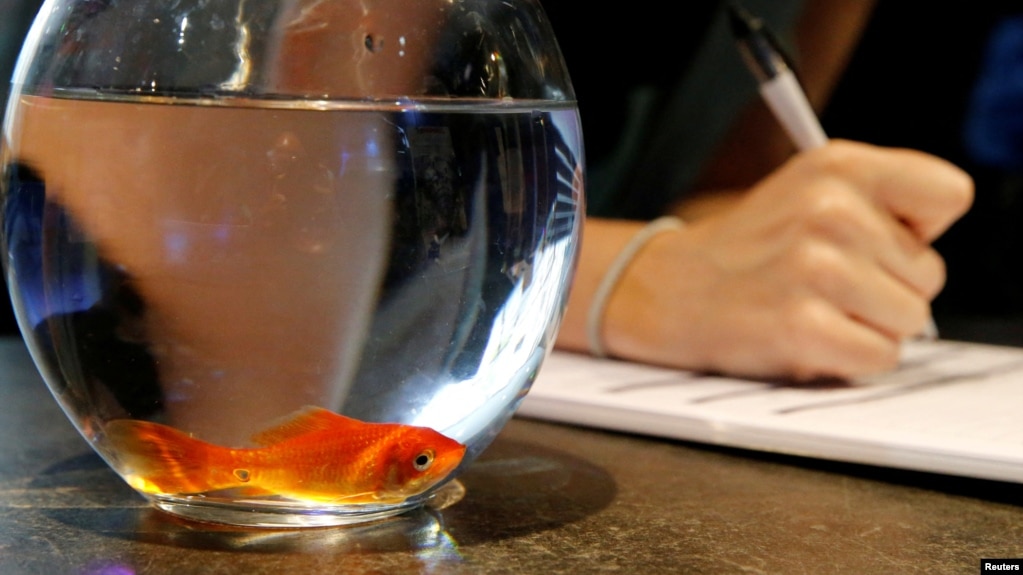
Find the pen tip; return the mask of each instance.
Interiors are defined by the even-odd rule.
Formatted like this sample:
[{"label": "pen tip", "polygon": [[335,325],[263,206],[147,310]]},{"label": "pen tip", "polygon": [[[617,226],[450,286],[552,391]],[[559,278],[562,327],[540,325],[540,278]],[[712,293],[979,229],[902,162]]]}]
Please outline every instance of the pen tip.
[{"label": "pen tip", "polygon": [[759,28],[759,21],[735,1],[726,2],[732,34],[737,38],[744,38],[752,34],[754,29]]}]

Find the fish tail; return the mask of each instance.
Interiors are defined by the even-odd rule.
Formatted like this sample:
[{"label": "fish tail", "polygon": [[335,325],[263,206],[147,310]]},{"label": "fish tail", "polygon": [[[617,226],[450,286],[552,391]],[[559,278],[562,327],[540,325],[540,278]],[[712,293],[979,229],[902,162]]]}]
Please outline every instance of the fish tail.
[{"label": "fish tail", "polygon": [[244,485],[243,481],[231,473],[233,453],[230,449],[210,444],[192,437],[174,428],[153,422],[125,419],[110,421],[105,428],[106,439],[114,451],[116,465],[121,473],[131,485],[140,491],[151,494],[175,494],[198,493],[223,489]]}]

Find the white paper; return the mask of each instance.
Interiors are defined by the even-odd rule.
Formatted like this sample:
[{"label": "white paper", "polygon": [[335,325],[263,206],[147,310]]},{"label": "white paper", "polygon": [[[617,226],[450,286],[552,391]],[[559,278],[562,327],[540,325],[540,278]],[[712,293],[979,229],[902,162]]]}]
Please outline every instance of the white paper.
[{"label": "white paper", "polygon": [[952,341],[915,341],[905,344],[901,366],[893,372],[848,382],[836,381],[803,386],[785,382],[758,381],[667,369],[556,351],[548,358],[518,412],[522,416],[671,438],[804,456],[1023,483],[1023,349]]}]

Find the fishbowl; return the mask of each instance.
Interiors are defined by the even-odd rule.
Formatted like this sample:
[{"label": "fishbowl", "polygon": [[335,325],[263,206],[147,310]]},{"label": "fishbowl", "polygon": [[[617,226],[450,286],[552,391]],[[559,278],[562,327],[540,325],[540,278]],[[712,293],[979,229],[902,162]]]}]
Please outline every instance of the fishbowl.
[{"label": "fishbowl", "polygon": [[537,0],[137,0],[130,2],[47,0],[34,23],[16,65],[0,141],[3,265],[21,332],[52,394],[87,442],[133,488],[163,511],[194,519],[248,526],[291,527],[351,524],[379,519],[429,504],[484,450],[515,412],[554,343],[576,266],[584,208],[585,168],[580,119],[571,82],[549,23]]}]

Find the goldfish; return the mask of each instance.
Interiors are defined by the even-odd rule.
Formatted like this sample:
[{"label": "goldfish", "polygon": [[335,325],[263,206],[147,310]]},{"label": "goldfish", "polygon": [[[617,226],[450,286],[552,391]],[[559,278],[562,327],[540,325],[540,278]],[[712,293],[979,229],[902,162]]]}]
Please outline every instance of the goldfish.
[{"label": "goldfish", "polygon": [[205,442],[170,426],[142,420],[115,419],[105,425],[105,435],[116,454],[115,466],[135,489],[148,494],[193,494],[237,488],[254,495],[277,495],[293,499],[338,504],[399,503],[436,485],[460,464],[466,449],[464,445],[430,428],[394,423],[371,423],[343,416],[322,408],[310,407],[302,410],[281,424],[256,434],[251,440],[259,447],[231,448]]}]

